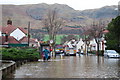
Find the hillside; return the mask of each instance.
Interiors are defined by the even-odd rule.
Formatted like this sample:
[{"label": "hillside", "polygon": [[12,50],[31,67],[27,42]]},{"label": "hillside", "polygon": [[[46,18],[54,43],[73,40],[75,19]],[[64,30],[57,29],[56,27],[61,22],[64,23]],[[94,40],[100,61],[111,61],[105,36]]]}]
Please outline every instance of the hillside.
[{"label": "hillside", "polygon": [[54,4],[50,5],[43,3],[39,4],[23,5],[2,5],[2,22],[3,26],[6,26],[6,22],[10,17],[13,21],[13,25],[23,27],[27,27],[28,21],[31,21],[31,28],[36,29],[34,28],[38,28],[38,29],[42,27],[41,22],[44,17],[44,15],[48,12],[46,11],[50,8],[56,8],[58,10],[60,17],[61,17],[67,21],[66,25],[72,25],[70,26],[78,25],[82,24],[81,25],[87,24],[89,25],[95,20],[97,20],[101,19],[107,21],[109,21],[117,15],[117,11],[115,11],[115,8],[117,8],[117,6],[106,6],[101,8],[95,9],[85,10],[81,11],[75,10],[67,5],[63,4]]}]

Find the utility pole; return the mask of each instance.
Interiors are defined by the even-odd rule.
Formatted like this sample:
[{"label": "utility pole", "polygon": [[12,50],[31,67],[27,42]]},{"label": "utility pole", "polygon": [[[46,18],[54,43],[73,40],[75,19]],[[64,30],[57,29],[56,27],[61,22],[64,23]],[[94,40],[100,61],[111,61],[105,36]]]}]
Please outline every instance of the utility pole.
[{"label": "utility pole", "polygon": [[28,23],[28,45],[29,47],[30,39],[30,20]]}]

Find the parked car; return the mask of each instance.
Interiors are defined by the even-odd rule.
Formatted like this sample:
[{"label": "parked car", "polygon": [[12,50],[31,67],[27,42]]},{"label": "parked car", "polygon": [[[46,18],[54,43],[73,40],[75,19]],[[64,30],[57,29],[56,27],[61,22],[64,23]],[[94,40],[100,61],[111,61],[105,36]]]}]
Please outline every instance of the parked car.
[{"label": "parked car", "polygon": [[114,50],[105,50],[104,53],[104,57],[113,58],[120,58],[120,55]]},{"label": "parked car", "polygon": [[68,56],[76,56],[76,52],[77,54],[76,50],[72,49],[68,49],[70,50],[66,50],[65,55]]},{"label": "parked car", "polygon": [[61,53],[59,49],[56,49],[55,52],[56,54],[60,54]]},{"label": "parked car", "polygon": [[61,54],[65,52],[62,50],[56,49],[55,52],[57,54]]}]

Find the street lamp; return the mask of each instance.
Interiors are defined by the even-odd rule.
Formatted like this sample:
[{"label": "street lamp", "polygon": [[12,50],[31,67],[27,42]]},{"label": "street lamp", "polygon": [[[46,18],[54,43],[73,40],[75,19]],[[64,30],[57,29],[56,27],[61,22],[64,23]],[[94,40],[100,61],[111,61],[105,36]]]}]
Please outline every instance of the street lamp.
[{"label": "street lamp", "polygon": [[87,38],[86,42],[87,48],[87,56],[88,54],[88,50],[90,42]]},{"label": "street lamp", "polygon": [[87,38],[85,34],[85,39],[83,40],[85,43],[85,52],[88,56],[88,50],[90,42],[90,40],[89,35]]},{"label": "street lamp", "polygon": [[53,48],[52,49],[53,40],[50,40],[50,50],[52,50],[51,52],[53,57]]}]

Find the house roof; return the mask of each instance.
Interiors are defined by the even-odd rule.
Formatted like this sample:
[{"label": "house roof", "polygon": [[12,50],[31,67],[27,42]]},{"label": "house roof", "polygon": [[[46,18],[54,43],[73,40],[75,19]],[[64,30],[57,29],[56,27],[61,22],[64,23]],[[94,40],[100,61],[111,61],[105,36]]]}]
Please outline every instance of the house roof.
[{"label": "house roof", "polygon": [[2,33],[7,33],[8,35],[18,28],[24,33],[27,34],[27,30],[23,29],[25,28],[19,27],[14,27],[13,25],[9,25],[5,27],[2,27]]},{"label": "house roof", "polygon": [[18,27],[20,30],[26,34],[28,33],[28,31],[21,27]]},{"label": "house roof", "polygon": [[6,26],[8,27],[2,27],[2,33],[7,33],[8,35],[16,29],[17,28],[11,25]]},{"label": "house roof", "polygon": [[[18,44],[26,42],[28,42],[28,37],[25,37],[23,38],[19,41],[18,41],[12,36],[8,36],[8,41],[6,43],[6,37],[4,36],[0,36],[0,44]],[[30,43],[36,43],[37,42],[36,39],[31,38],[30,41]]]},{"label": "house roof", "polygon": [[0,31],[2,31],[2,26],[0,26]]},{"label": "house roof", "polygon": [[0,36],[0,42],[3,44],[19,44],[20,42],[16,40],[13,36],[8,36],[8,41],[6,43],[6,37],[4,36]]},{"label": "house roof", "polygon": [[[20,41],[21,43],[24,42],[28,42],[28,37],[23,37]],[[37,42],[36,39],[30,38],[30,43],[36,43]]]},{"label": "house roof", "polygon": [[104,30],[103,33],[108,33],[110,31],[108,30]]},{"label": "house roof", "polygon": [[9,44],[10,43],[14,43],[15,44],[20,43],[20,42],[16,40],[13,36],[9,36],[8,39]]},{"label": "house roof", "polygon": [[22,42],[28,42],[28,37],[23,37],[23,38],[18,41]]}]

